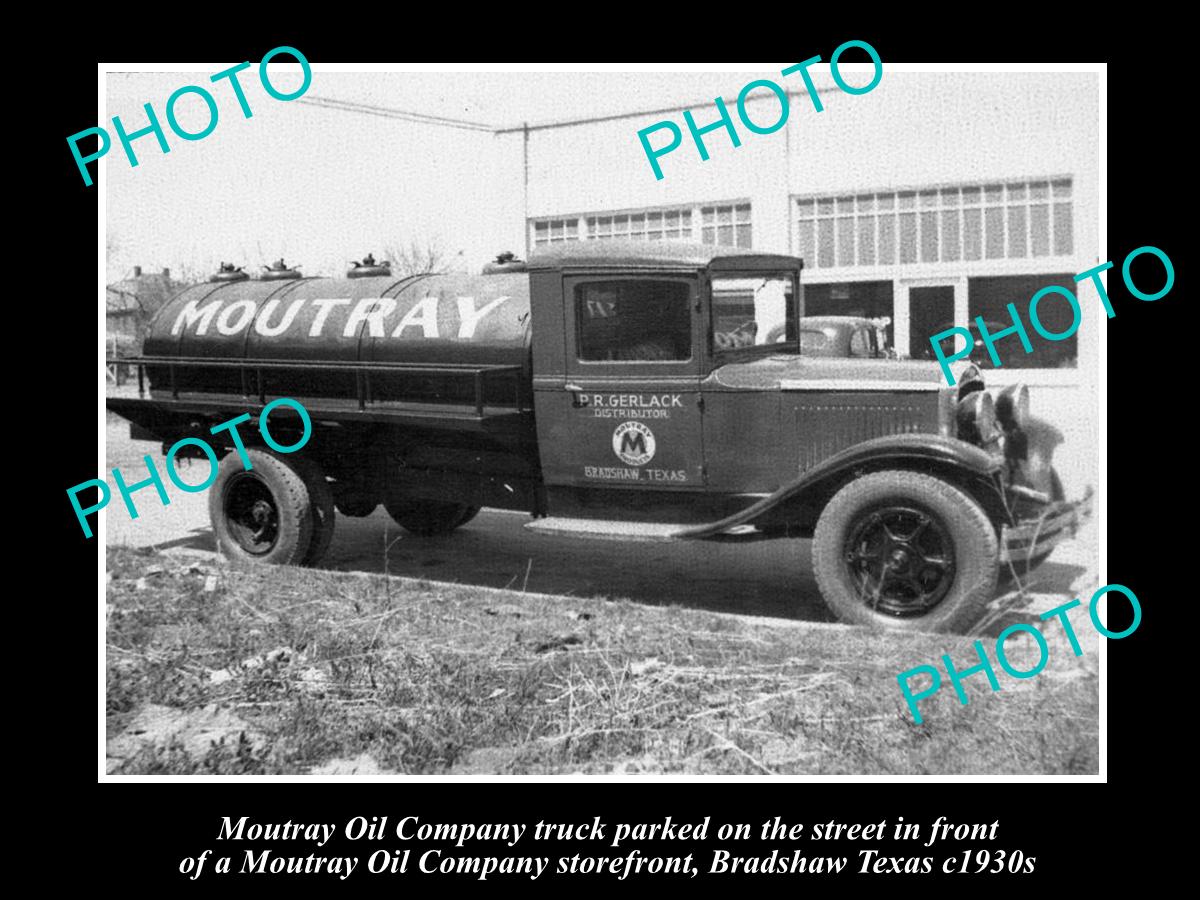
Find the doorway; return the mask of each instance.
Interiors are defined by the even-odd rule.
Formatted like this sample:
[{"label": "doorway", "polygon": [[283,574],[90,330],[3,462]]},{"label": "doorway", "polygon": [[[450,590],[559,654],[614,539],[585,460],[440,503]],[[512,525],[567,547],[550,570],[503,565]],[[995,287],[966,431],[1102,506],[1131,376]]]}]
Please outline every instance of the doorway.
[{"label": "doorway", "polygon": [[938,286],[914,287],[909,288],[909,338],[908,355],[914,359],[932,358],[931,336],[956,324],[955,307],[955,288],[951,284]]}]

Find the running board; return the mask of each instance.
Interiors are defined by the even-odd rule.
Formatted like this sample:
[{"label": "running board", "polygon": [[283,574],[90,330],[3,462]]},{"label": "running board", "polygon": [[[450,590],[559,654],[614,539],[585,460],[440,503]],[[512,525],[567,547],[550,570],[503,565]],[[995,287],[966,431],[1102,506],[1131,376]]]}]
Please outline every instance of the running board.
[{"label": "running board", "polygon": [[[689,537],[693,527],[675,523],[655,523],[563,517],[544,517],[527,523],[524,527],[536,533],[560,536],[607,540],[646,542],[667,542]],[[745,539],[759,536],[756,528],[744,525],[710,537],[730,539],[740,538]]]}]

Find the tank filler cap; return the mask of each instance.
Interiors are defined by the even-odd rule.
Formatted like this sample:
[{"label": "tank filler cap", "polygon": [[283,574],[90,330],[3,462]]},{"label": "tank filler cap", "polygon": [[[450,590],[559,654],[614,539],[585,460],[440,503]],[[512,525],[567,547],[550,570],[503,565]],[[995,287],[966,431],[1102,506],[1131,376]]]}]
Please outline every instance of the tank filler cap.
[{"label": "tank filler cap", "polygon": [[243,267],[236,267],[231,263],[220,262],[218,271],[209,277],[209,282],[227,282],[247,280],[250,276],[243,271]]},{"label": "tank filler cap", "polygon": [[389,263],[376,261],[370,252],[360,261],[351,261],[352,268],[348,270],[346,274],[348,278],[391,276],[392,272]]},{"label": "tank filler cap", "polygon": [[289,280],[301,278],[298,265],[288,267],[282,257],[269,266],[263,266],[264,273],[260,276],[262,280]]},{"label": "tank filler cap", "polygon": [[483,269],[483,274],[495,274],[511,272],[522,272],[527,270],[526,261],[516,258],[514,252],[506,251],[497,255],[495,261],[486,264]]}]

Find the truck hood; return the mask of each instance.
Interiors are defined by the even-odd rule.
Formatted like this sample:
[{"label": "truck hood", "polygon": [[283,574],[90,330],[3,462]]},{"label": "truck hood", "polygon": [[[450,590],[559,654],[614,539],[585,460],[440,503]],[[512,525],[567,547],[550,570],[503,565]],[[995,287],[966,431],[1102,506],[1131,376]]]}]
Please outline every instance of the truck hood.
[{"label": "truck hood", "polygon": [[715,370],[711,376],[716,385],[736,390],[865,390],[886,389],[937,390],[946,386],[939,364],[932,361],[882,359],[848,359],[808,357],[791,354],[778,354],[750,361],[729,363]]}]

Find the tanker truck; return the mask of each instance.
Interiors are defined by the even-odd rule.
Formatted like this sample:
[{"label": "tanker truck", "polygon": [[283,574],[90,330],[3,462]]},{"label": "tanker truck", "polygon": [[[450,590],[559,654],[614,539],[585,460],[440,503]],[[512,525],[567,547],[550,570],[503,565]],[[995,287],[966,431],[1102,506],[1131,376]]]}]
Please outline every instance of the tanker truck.
[{"label": "tanker truck", "polygon": [[[977,621],[1001,584],[1036,567],[1091,511],[1091,491],[1069,503],[1053,466],[1052,427],[1031,428],[1027,387],[1013,384],[993,395],[978,368],[965,363],[949,388],[935,362],[816,358],[801,353],[802,260],[785,255],[662,242],[595,241],[555,244],[524,261],[500,261],[477,275],[395,275],[370,259],[341,278],[302,277],[281,262],[256,280],[231,267],[171,299],[154,318],[137,366],[139,397],[108,399],[107,407],[131,421],[132,437],[171,444],[190,436],[212,442],[221,462],[207,499],[218,547],[228,557],[265,563],[316,565],[331,542],[337,514],[363,518],[381,506],[404,529],[421,536],[449,536],[486,507],[525,511],[534,531],[590,539],[643,541],[811,539],[812,568],[824,601],[843,621],[906,630],[963,631]],[[270,446],[297,442],[304,422],[276,403],[269,446],[250,419],[239,431],[252,466],[247,469],[225,430],[214,436],[212,426],[240,413],[257,412],[281,397],[299,401],[312,419],[309,439],[298,453],[281,454]]]}]

